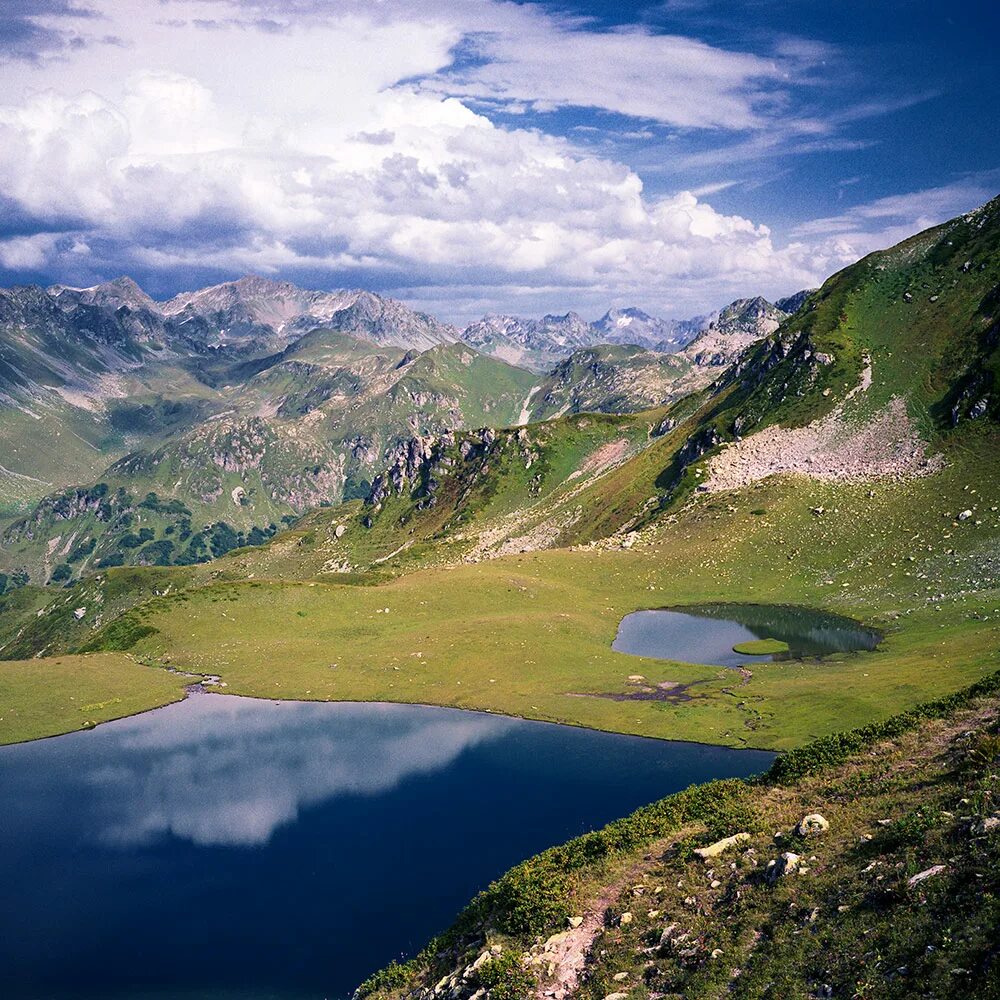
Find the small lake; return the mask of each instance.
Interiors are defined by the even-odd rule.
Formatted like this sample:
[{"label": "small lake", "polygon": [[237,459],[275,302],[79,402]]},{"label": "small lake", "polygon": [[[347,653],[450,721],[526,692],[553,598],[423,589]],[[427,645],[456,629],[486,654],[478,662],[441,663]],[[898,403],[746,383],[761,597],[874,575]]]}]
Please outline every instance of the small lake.
[{"label": "small lake", "polygon": [[[689,663],[737,667],[761,661],[821,657],[836,653],[875,649],[882,638],[881,633],[843,616],[795,606],[727,603],[641,611],[627,615],[621,622],[613,647],[617,651],[641,656],[670,659]],[[767,637],[788,643],[789,653],[760,656],[745,655],[734,652],[733,645]]]},{"label": "small lake", "polygon": [[276,703],[203,693],[167,708],[54,739],[0,749],[0,996],[8,1000],[81,998],[183,1000],[345,999],[363,978],[395,957],[414,952],[447,926],[476,892],[519,860],[693,783],[763,771],[773,754],[622,736],[449,709],[377,704]]}]

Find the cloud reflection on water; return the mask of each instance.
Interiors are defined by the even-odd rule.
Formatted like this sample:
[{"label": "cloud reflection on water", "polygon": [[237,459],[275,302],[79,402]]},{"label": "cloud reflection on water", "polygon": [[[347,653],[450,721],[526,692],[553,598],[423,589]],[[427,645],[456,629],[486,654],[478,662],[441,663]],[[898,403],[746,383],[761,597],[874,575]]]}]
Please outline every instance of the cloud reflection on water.
[{"label": "cloud reflection on water", "polygon": [[204,846],[251,847],[266,844],[278,828],[296,820],[302,808],[344,795],[371,795],[391,790],[406,779],[443,769],[469,748],[504,735],[515,723],[511,719],[461,712],[429,714],[406,706],[336,705],[267,702],[204,695],[188,701],[177,711],[166,710],[126,720],[104,731],[113,741],[102,749],[101,761],[117,760],[81,769],[83,778],[96,795],[97,839],[109,846],[131,846],[148,843],[168,834]]}]

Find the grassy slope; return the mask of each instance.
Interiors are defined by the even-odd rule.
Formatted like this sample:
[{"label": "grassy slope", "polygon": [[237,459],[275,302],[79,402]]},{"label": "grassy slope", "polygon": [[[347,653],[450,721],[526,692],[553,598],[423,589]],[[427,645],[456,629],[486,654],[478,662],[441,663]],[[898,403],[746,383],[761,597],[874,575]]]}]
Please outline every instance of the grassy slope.
[{"label": "grassy slope", "polygon": [[131,657],[122,653],[97,653],[86,655],[70,655],[44,659],[0,661],[0,743],[12,743],[65,733],[165,705],[183,698],[185,685],[192,683],[192,678],[139,664]]},{"label": "grassy slope", "polygon": [[[375,974],[360,990],[361,997],[419,996],[443,979],[447,996],[462,1000],[487,987],[486,1000],[522,1000],[539,995],[596,1000],[603,998],[771,998],[835,996],[897,998],[950,996],[996,998],[1000,958],[996,929],[1000,916],[1000,830],[986,836],[974,826],[1000,805],[999,674],[972,695],[872,729],[812,745],[781,760],[763,780],[717,782],[680,793],[519,865],[476,898],[452,928],[410,963]],[[741,831],[748,839],[713,859],[702,861],[691,850]],[[766,866],[785,851],[800,856],[801,872],[769,879]],[[802,837],[796,829],[802,817],[819,812],[830,823],[826,832]],[[477,974],[469,965],[488,948],[498,956]],[[579,930],[560,933],[572,913],[584,921]],[[565,956],[575,950],[587,958],[572,970]],[[911,885],[912,877],[940,865],[933,876]]]},{"label": "grassy slope", "polygon": [[[344,586],[313,581],[221,583],[147,606],[141,621],[158,630],[134,648],[147,657],[166,655],[177,665],[223,675],[233,693],[288,697],[414,701],[478,708],[650,735],[772,748],[789,747],[824,733],[883,717],[927,697],[956,689],[998,667],[995,577],[981,565],[1000,538],[1000,515],[991,511],[1000,474],[995,461],[965,467],[957,462],[918,490],[908,483],[866,488],[797,482],[769,484],[742,497],[700,501],[683,519],[662,526],[630,550],[551,551],[451,568],[412,572],[377,587]],[[620,617],[636,608],[729,599],[736,594],[751,601],[818,605],[884,626],[890,635],[879,651],[810,663],[759,664],[747,684],[731,671],[636,658],[609,649]],[[622,691],[628,675],[638,671],[653,681],[705,682],[690,690],[692,700],[676,704],[619,702],[570,694]],[[956,525],[949,516],[976,499],[985,515]],[[820,519],[810,512],[817,505],[831,512]]]}]

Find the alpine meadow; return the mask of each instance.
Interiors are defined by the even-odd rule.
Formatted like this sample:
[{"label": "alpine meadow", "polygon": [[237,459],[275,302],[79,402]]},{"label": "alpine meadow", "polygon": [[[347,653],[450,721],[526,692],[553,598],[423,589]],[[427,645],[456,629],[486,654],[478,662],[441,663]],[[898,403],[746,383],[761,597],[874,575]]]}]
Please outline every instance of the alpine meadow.
[{"label": "alpine meadow", "polygon": [[1000,997],[1000,143],[994,10],[851,0],[835,18],[808,3],[407,0],[16,0],[0,19],[0,533],[0,887],[0,994],[16,1000],[749,1000]]}]

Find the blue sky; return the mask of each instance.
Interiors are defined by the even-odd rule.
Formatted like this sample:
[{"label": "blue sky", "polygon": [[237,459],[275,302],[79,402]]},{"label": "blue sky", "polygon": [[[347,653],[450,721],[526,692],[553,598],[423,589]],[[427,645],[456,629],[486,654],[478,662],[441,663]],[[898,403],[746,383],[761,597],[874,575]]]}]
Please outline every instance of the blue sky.
[{"label": "blue sky", "polygon": [[359,285],[390,293],[458,322],[489,311],[535,313],[573,309],[594,317],[613,305],[636,304],[661,315],[693,315],[745,294],[781,295],[814,284],[862,254],[973,207],[1000,192],[1000,63],[994,51],[1000,20],[996,5],[915,0],[799,0],[517,3],[491,0],[4,0],[0,25],[0,281],[88,284],[129,272],[158,296],[254,271],[324,288]]}]

